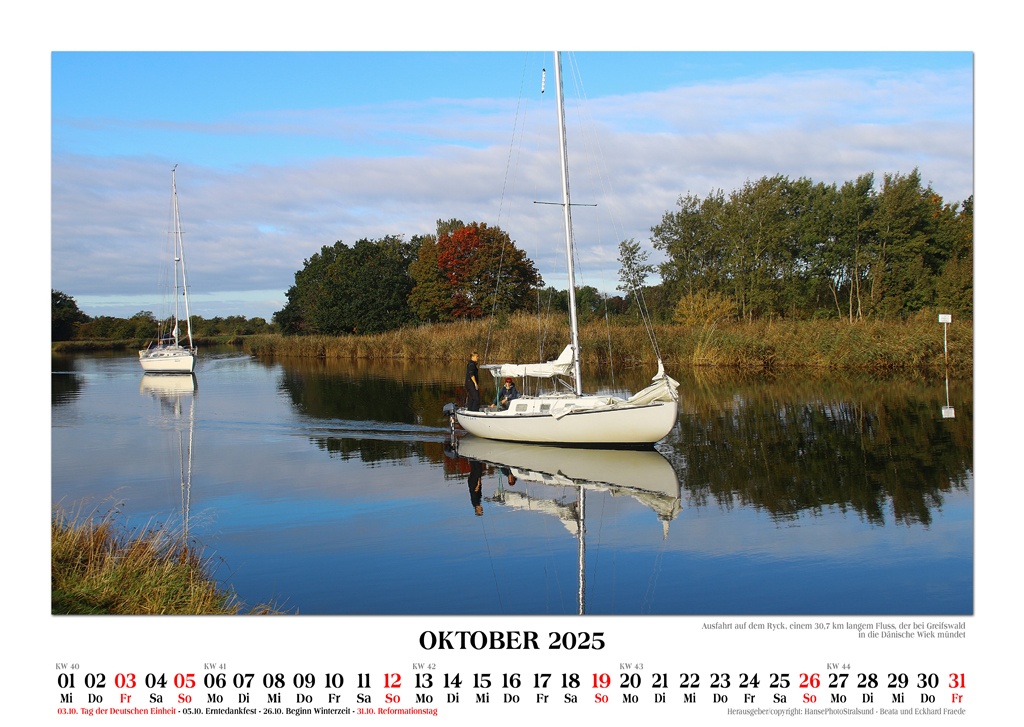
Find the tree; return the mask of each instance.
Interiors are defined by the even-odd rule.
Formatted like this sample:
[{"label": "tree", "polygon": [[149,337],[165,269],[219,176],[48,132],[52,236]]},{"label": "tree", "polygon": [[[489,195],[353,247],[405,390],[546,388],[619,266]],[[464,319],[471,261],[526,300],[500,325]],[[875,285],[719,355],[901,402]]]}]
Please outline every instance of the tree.
[{"label": "tree", "polygon": [[956,205],[949,206],[943,210],[943,218],[940,224],[940,234],[949,238],[949,256],[942,270],[937,285],[938,304],[950,312],[956,312],[969,317],[973,315],[973,195],[960,205],[958,210]]},{"label": "tree", "polygon": [[415,284],[410,293],[409,302],[411,310],[421,321],[435,322],[449,320],[447,312],[447,287],[445,279],[438,265],[437,258],[438,250],[436,235],[427,235],[419,239],[416,256],[410,265],[409,273]]},{"label": "tree", "polygon": [[861,319],[864,312],[863,290],[867,269],[867,251],[873,243],[871,226],[878,200],[874,193],[874,174],[860,175],[854,182],[845,182],[838,191],[834,222],[834,251],[826,257],[826,264],[831,268],[829,272],[836,304],[842,316],[843,312],[840,302],[839,290],[844,287],[847,299],[845,315],[850,322]]},{"label": "tree", "polygon": [[718,292],[735,301],[741,316],[748,320],[766,316],[808,317],[825,312],[854,322],[865,316],[906,315],[941,302],[954,311],[971,309],[973,199],[961,205],[948,205],[929,187],[923,186],[917,169],[909,174],[885,174],[879,191],[870,172],[840,186],[778,175],[747,183],[727,196],[718,191],[702,199],[690,194],[679,198],[677,210],[667,212],[652,230],[652,243],[668,257],[660,267],[663,285],[673,305],[685,296],[708,296]]},{"label": "tree", "polygon": [[673,312],[673,321],[680,324],[703,328],[710,328],[722,321],[732,319],[736,313],[735,301],[718,292],[683,294]]},{"label": "tree", "polygon": [[274,320],[285,333],[312,333],[330,335],[349,333],[375,333],[397,328],[414,320],[407,301],[413,285],[409,272],[414,247],[397,236],[388,236],[379,240],[360,239],[351,249],[340,240],[304,261],[304,268],[295,274],[295,283],[286,293],[288,303],[274,315]]},{"label": "tree", "polygon": [[677,298],[684,294],[721,289],[725,282],[724,256],[726,248],[721,231],[722,215],[726,202],[722,189],[711,193],[702,200],[691,194],[679,197],[677,211],[665,213],[660,224],[652,228],[652,245],[666,253],[667,259],[660,267],[660,274],[670,296]]},{"label": "tree", "polygon": [[502,229],[475,222],[465,226],[452,219],[445,223],[439,221],[437,238],[424,238],[421,242],[415,263],[411,266],[411,274],[415,282],[410,298],[412,307],[422,318],[430,320],[449,320],[461,318],[477,318],[495,312],[510,312],[527,309],[531,303],[531,291],[542,285],[543,281],[534,264]]},{"label": "tree", "polygon": [[331,277],[342,274],[337,268],[343,268],[345,264],[338,264],[339,257],[346,258],[350,249],[339,240],[332,247],[323,246],[320,251],[304,261],[303,269],[295,273],[295,284],[285,293],[288,301],[283,309],[274,314],[274,319],[285,333],[327,333],[338,332],[337,321],[332,320],[340,292]]},{"label": "tree", "polygon": [[79,309],[74,298],[54,289],[51,289],[51,341],[66,341],[72,338],[78,325],[88,321],[89,317]]},{"label": "tree", "polygon": [[639,300],[643,293],[644,284],[647,280],[647,276],[654,271],[654,266],[647,262],[647,251],[640,248],[640,243],[631,238],[618,243],[618,284],[614,289],[623,291],[628,296],[633,295]]},{"label": "tree", "polygon": [[631,238],[619,242],[619,253],[618,260],[620,264],[619,273],[620,284],[615,288],[628,294],[642,290],[648,275],[654,272],[654,266],[647,263],[648,254],[635,239]]},{"label": "tree", "polygon": [[935,196],[933,190],[921,188],[920,172],[916,168],[908,175],[884,174],[882,189],[879,195],[873,221],[874,242],[870,251],[870,295],[874,311],[882,316],[902,314],[919,310],[933,300],[936,269],[925,260],[928,246],[934,243],[934,220],[930,214],[931,200]]},{"label": "tree", "polygon": [[795,184],[781,174],[745,183],[743,188],[731,194],[723,215],[722,235],[728,243],[726,265],[731,290],[727,290],[739,304],[741,316],[750,319],[760,316],[782,314],[791,307],[786,294],[801,286],[797,221],[799,210],[800,188],[804,186],[801,179]]}]

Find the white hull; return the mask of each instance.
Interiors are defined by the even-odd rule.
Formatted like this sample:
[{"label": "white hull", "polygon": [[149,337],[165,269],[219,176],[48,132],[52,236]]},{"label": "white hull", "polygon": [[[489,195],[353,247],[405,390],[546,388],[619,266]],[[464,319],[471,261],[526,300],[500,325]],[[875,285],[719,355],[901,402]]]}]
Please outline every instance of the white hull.
[{"label": "white hull", "polygon": [[194,372],[195,364],[195,351],[186,348],[170,346],[172,347],[161,347],[139,351],[140,362],[144,371],[150,373],[175,373],[190,374]]},{"label": "white hull", "polygon": [[607,487],[652,494],[678,500],[680,492],[678,477],[671,463],[656,450],[589,449],[546,446],[488,440],[467,436],[458,443],[458,455],[487,462],[499,467],[509,467],[521,479],[559,486],[572,485],[576,486]]},{"label": "white hull", "polygon": [[488,410],[474,412],[459,408],[456,413],[457,422],[468,432],[476,437],[514,442],[595,446],[651,446],[665,437],[675,425],[678,417],[678,404],[674,401],[660,401],[639,406],[617,399],[584,396],[580,397],[528,397],[516,400],[508,411]]}]

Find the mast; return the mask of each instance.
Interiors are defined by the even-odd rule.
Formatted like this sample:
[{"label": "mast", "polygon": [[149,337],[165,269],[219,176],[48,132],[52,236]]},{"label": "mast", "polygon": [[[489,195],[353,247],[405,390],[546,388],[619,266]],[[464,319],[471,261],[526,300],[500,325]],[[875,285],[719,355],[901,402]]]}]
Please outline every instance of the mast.
[{"label": "mast", "polygon": [[172,256],[174,283],[173,287],[174,307],[174,323],[172,331],[175,346],[179,346],[179,328],[178,299],[179,289],[178,280],[180,233],[180,227],[175,177],[176,165],[172,169],[172,202],[173,224]]},{"label": "mast", "polygon": [[178,272],[180,266],[181,276],[181,294],[184,299],[184,304],[189,344],[189,349],[193,348],[192,332],[186,281],[184,256],[178,202],[176,190],[175,172],[177,165],[172,168],[172,189],[174,228],[173,256],[174,260],[174,328],[173,332],[175,345],[179,345],[179,333]]},{"label": "mast", "polygon": [[568,161],[564,114],[564,104],[561,71],[561,52],[555,52],[554,57],[556,95],[558,108],[558,124],[560,149],[564,228],[568,277],[569,307],[573,356],[574,390],[577,396],[582,395],[580,351],[576,298],[570,197],[568,173]]}]

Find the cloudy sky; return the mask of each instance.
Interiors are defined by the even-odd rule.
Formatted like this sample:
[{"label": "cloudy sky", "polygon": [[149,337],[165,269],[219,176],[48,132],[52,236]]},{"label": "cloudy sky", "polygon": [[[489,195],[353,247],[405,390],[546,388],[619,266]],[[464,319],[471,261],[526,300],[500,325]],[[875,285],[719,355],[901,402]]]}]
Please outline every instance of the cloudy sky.
[{"label": "cloudy sky", "polygon": [[[271,318],[307,257],[336,241],[431,233],[440,217],[499,224],[536,261],[547,283],[564,288],[559,209],[533,203],[560,199],[552,54],[537,52],[57,52],[52,54],[51,282],[91,315],[130,315],[140,310],[162,311],[161,288],[169,220],[171,169],[175,167],[194,311],[206,317],[235,314]],[[745,181],[776,174],[842,183],[864,173],[907,173],[914,169],[948,202],[973,194],[973,53],[913,52],[578,52],[563,56],[573,198],[574,216],[582,282],[612,292],[617,282],[617,243],[627,237],[649,243],[650,230],[683,194],[738,189]]]}]

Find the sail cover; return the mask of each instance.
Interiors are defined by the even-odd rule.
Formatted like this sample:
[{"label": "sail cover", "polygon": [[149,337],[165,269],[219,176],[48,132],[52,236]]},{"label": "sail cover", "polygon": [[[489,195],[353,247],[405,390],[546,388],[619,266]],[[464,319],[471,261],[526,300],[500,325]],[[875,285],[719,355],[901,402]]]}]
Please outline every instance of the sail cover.
[{"label": "sail cover", "polygon": [[528,364],[487,364],[480,367],[490,371],[494,378],[514,377],[551,378],[558,376],[569,376],[572,370],[573,358],[572,344],[566,346],[557,359],[548,362]]},{"label": "sail cover", "polygon": [[627,403],[639,406],[664,401],[678,401],[677,390],[680,384],[665,373],[662,361],[658,360],[658,372],[653,378],[651,384],[628,399]]}]

